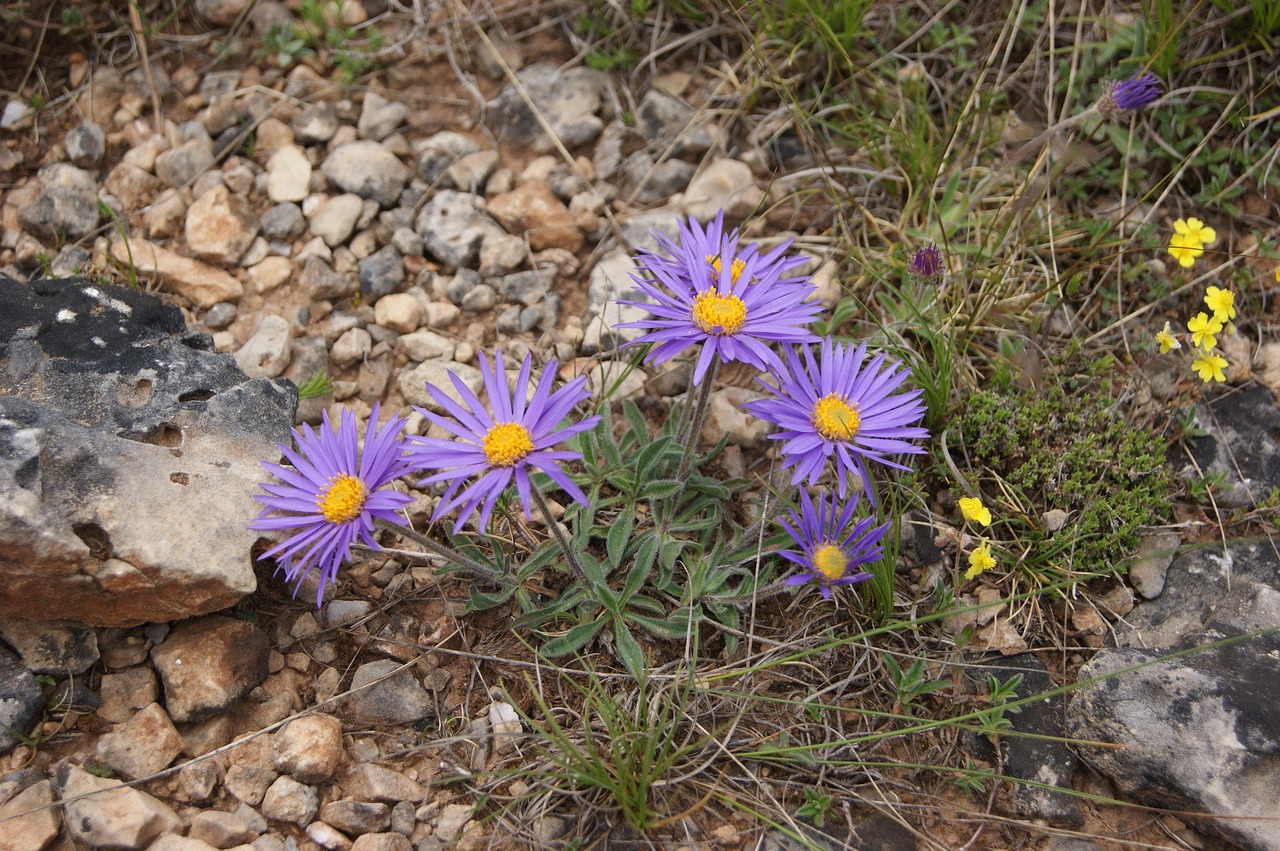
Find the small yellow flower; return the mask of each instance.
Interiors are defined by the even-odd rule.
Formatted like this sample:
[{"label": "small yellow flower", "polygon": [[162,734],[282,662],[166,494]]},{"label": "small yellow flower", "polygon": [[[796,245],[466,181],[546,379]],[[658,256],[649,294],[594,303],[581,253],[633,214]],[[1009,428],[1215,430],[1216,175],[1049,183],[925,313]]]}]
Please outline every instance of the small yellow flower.
[{"label": "small yellow flower", "polygon": [[1157,333],[1155,338],[1159,346],[1161,354],[1167,354],[1169,351],[1181,348],[1181,344],[1173,334],[1170,327],[1170,323],[1167,320],[1163,329]]},{"label": "small yellow flower", "polygon": [[969,567],[964,576],[966,581],[974,578],[983,572],[996,567],[996,562],[991,553],[989,542],[984,539],[979,547],[969,554]]},{"label": "small yellow flower", "polygon": [[1202,381],[1207,383],[1212,380],[1220,382],[1225,382],[1224,367],[1228,366],[1228,360],[1216,354],[1206,352],[1200,357],[1193,361],[1192,367],[1198,374]]},{"label": "small yellow flower", "polygon": [[1195,243],[1202,246],[1216,242],[1216,232],[1213,228],[1205,226],[1203,222],[1197,218],[1191,217],[1186,220],[1178,219],[1174,223],[1175,232],[1184,236],[1189,243]]},{"label": "small yellow flower", "polygon": [[1223,323],[1216,317],[1209,317],[1205,312],[1200,312],[1187,323],[1188,330],[1192,333],[1192,341],[1194,346],[1207,352],[1216,345],[1216,334],[1222,331]]},{"label": "small yellow flower", "polygon": [[1275,271],[1275,278],[1277,282],[1280,282],[1280,267],[1277,267]]},{"label": "small yellow flower", "polygon": [[986,508],[979,497],[968,497],[957,500],[965,521],[975,522],[984,527],[990,526],[992,519],[991,511]]},{"label": "small yellow flower", "polygon": [[1234,306],[1234,294],[1231,290],[1209,286],[1204,297],[1204,302],[1213,312],[1215,318],[1224,323],[1236,318],[1236,310]]},{"label": "small yellow flower", "polygon": [[1178,261],[1180,266],[1188,268],[1194,265],[1196,259],[1204,253],[1203,248],[1199,243],[1187,240],[1185,236],[1175,233],[1171,238],[1168,252]]}]

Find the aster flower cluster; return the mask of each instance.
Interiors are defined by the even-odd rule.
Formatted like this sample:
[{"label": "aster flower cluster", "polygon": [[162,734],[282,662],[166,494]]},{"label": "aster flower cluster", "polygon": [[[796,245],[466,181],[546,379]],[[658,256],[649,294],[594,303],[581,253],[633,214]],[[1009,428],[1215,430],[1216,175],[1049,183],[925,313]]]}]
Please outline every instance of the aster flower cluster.
[{"label": "aster flower cluster", "polygon": [[[784,257],[789,241],[766,254],[740,241],[738,231],[725,232],[721,215],[704,228],[694,221],[682,226],[678,242],[655,234],[666,255],[642,251],[635,282],[652,303],[626,302],[649,310],[655,318],[624,324],[647,332],[628,345],[654,344],[645,361],[660,363],[701,344],[692,381],[697,386],[717,361],[743,361],[767,372],[759,381],[773,397],[743,404],[743,410],[780,428],[769,437],[780,442],[783,469],[793,468],[792,485],[817,486],[829,469],[834,472],[837,494],[830,503],[819,497],[817,510],[802,489],[801,511],[784,527],[802,549],[781,554],[805,568],[790,581],[815,580],[828,597],[831,585],[850,584],[870,577],[856,567],[880,557],[868,522],[854,526],[859,543],[840,533],[851,521],[861,491],[874,509],[876,503],[867,461],[906,470],[894,457],[925,451],[911,441],[929,436],[919,425],[925,410],[920,389],[897,393],[910,376],[909,370],[879,354],[869,359],[865,343],[855,348],[816,337],[805,327],[820,313],[820,305],[810,300],[815,288],[807,278],[787,275],[805,260]],[[917,264],[920,276],[941,275],[941,255],[934,246]],[[773,343],[784,343],[782,358],[773,352]],[[853,491],[851,502],[837,504]]]},{"label": "aster flower cluster", "polygon": [[[793,274],[805,259],[786,256],[787,242],[767,253],[725,229],[720,217],[705,226],[689,221],[675,241],[658,237],[664,252],[641,252],[636,281],[652,317],[629,324],[646,332],[631,345],[652,344],[645,359],[660,363],[698,345],[693,384],[703,384],[696,404],[705,407],[718,362],[741,361],[767,373],[760,381],[773,396],[743,406],[752,414],[777,425],[782,467],[793,469],[792,484],[817,487],[830,473],[835,491],[815,497],[801,489],[798,507],[782,525],[798,546],[778,554],[800,567],[784,584],[816,583],[826,598],[834,587],[859,583],[872,575],[860,568],[882,557],[880,542],[889,527],[860,512],[863,492],[874,509],[875,494],[868,462],[905,469],[897,457],[924,452],[913,441],[924,438],[922,391],[903,389],[910,371],[866,349],[817,338],[807,327],[821,312],[808,276]],[[319,433],[306,426],[294,432],[295,447],[279,446],[288,464],[264,464],[277,481],[263,484],[262,509],[251,528],[286,534],[284,539],[266,551],[291,582],[318,571],[321,596],[355,545],[377,550],[376,522],[449,559],[449,550],[397,523],[397,513],[413,500],[393,486],[404,475],[417,476],[417,486],[444,486],[431,520],[453,515],[452,534],[458,534],[472,517],[485,533],[500,498],[513,485],[527,517],[536,504],[558,542],[572,573],[585,578],[582,555],[561,533],[532,474],[539,471],[572,500],[585,504],[589,499],[562,466],[583,456],[562,446],[567,440],[598,427],[600,415],[574,417],[574,411],[591,396],[582,376],[555,389],[556,362],[552,359],[535,379],[531,356],[526,355],[509,389],[503,354],[497,351],[491,363],[482,353],[479,365],[487,404],[452,372],[450,391],[428,384],[427,393],[437,410],[414,408],[444,436],[402,436],[406,420],[396,416],[380,427],[375,406],[361,442],[353,413],[344,410],[336,430],[326,417]],[[700,431],[696,424],[688,433],[684,466]],[[941,266],[940,254],[921,274],[935,275]]]}]

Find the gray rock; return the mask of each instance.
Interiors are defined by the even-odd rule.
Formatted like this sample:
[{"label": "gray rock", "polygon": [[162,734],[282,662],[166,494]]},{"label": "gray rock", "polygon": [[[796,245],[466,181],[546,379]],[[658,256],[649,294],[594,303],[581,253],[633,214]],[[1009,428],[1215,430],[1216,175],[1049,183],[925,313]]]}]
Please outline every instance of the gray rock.
[{"label": "gray rock", "polygon": [[275,378],[281,375],[290,363],[291,355],[290,345],[291,329],[288,322],[279,316],[265,315],[262,319],[257,331],[235,354],[236,363],[245,374],[255,378]]},{"label": "gray rock", "polygon": [[514,305],[505,308],[500,311],[496,319],[496,326],[498,331],[503,334],[512,334],[517,333],[519,329],[521,308]]},{"label": "gray rock", "polygon": [[303,784],[286,775],[281,775],[274,781],[265,794],[260,808],[263,815],[268,819],[292,823],[301,827],[309,823],[314,819],[319,808],[319,794],[315,787]]},{"label": "gray rock", "polygon": [[181,723],[200,721],[230,709],[246,694],[266,678],[269,643],[264,633],[249,622],[222,616],[208,616],[180,623],[165,642],[151,650],[152,662],[163,682],[166,706],[172,719]]},{"label": "gray rock", "polygon": [[[1024,818],[1042,819],[1057,827],[1081,827],[1085,820],[1078,798],[1070,793],[1076,758],[1064,741],[1066,734],[1064,727],[1065,697],[1060,694],[1020,706],[1016,713],[1011,711],[1004,716],[1010,723],[1011,734],[1002,738],[999,754],[1005,773],[1010,777],[1031,782],[1012,784],[1011,800],[1013,815]],[[995,676],[1003,683],[1019,673],[1023,678],[1016,692],[1019,698],[1054,690],[1056,685],[1044,665],[1030,653],[986,660],[970,670],[970,676],[984,689],[987,676]],[[985,737],[975,733],[970,736],[972,751],[993,763],[998,755]]]},{"label": "gray rock", "polygon": [[1275,556],[1270,546],[1251,542],[1232,542],[1225,551],[1213,548],[1196,549],[1176,557],[1168,568],[1162,595],[1134,608],[1117,627],[1114,641],[1120,646],[1140,648],[1166,648],[1180,645],[1188,636],[1199,632],[1214,619],[1229,623],[1241,631],[1280,626],[1280,615],[1271,623],[1253,621],[1253,603],[1265,588],[1280,589],[1280,579],[1276,578]]},{"label": "gray rock", "polygon": [[52,262],[51,271],[53,277],[74,277],[92,269],[92,253],[88,248],[77,245],[67,245],[62,248]]},{"label": "gray rock", "polygon": [[408,670],[395,670],[401,665],[393,660],[379,660],[361,665],[353,675],[351,689],[354,693],[345,699],[347,717],[355,724],[411,724],[435,714],[435,702]]},{"label": "gray rock", "polygon": [[[544,323],[544,309],[542,305],[533,305],[520,310],[517,326],[517,330],[522,333],[530,332],[540,325]],[[553,323],[548,323],[548,327],[553,327]]]},{"label": "gray rock", "polygon": [[324,804],[320,812],[320,819],[351,836],[382,832],[388,829],[391,820],[390,809],[387,803],[375,802],[368,802],[345,799]]},{"label": "gray rock", "polygon": [[467,364],[450,361],[429,360],[412,369],[402,371],[397,378],[398,387],[407,402],[440,413],[440,409],[427,393],[425,385],[429,383],[435,386],[456,401],[461,402],[452,382],[449,378],[449,373],[455,374],[474,393],[479,393],[484,382],[480,370]]},{"label": "gray rock", "polygon": [[326,158],[321,168],[327,178],[343,190],[375,201],[383,207],[391,207],[396,204],[411,175],[410,170],[393,154],[378,142],[366,140],[340,145]]},{"label": "gray rock", "polygon": [[58,621],[37,620],[0,616],[0,637],[21,655],[24,667],[36,674],[76,675],[84,673],[99,659],[97,637],[95,632],[77,624]]},{"label": "gray rock", "polygon": [[169,717],[158,703],[152,703],[138,712],[116,731],[104,735],[98,740],[97,751],[107,765],[126,780],[135,780],[149,776],[167,767],[183,751],[184,742]]},{"label": "gray rock", "polygon": [[683,160],[669,159],[656,163],[648,153],[641,151],[629,156],[623,164],[623,184],[632,195],[636,204],[654,204],[659,203],[687,189],[696,171],[696,166]]},{"label": "gray rock", "polygon": [[[1183,455],[1176,456],[1183,465],[1179,470],[1179,476],[1191,481],[1199,481],[1201,477],[1219,474],[1225,476],[1225,488],[1215,492],[1216,505],[1227,508],[1252,507],[1265,500],[1272,489],[1280,488],[1280,448],[1272,436],[1280,432],[1280,412],[1270,391],[1257,383],[1223,393],[1207,403],[1208,411],[1196,405],[1195,423],[1207,432],[1206,436],[1189,440],[1188,445],[1193,461],[1182,461]],[[1247,475],[1241,480],[1240,471]]]},{"label": "gray rock", "polygon": [[221,330],[226,328],[234,322],[237,316],[237,309],[235,305],[227,302],[221,302],[209,308],[204,317],[205,325],[214,330]]},{"label": "gray rock", "polygon": [[198,176],[212,168],[215,161],[212,145],[208,140],[194,139],[158,155],[155,162],[155,175],[168,186],[172,188],[180,188],[194,181]]},{"label": "gray rock", "polygon": [[182,832],[182,820],[167,806],[147,793],[123,785],[117,780],[97,777],[74,765],[67,764],[59,767],[57,775],[65,822],[69,837],[75,842],[93,848],[141,849],[161,834]]},{"label": "gray rock", "polygon": [[593,141],[601,134],[604,124],[595,114],[599,109],[606,79],[600,72],[584,68],[563,69],[555,64],[543,62],[532,65],[518,72],[517,77],[524,91],[509,84],[490,105],[489,114],[499,136],[508,145],[544,153],[554,150],[555,146],[545,133],[526,102],[526,95],[545,119],[555,136],[570,150]]},{"label": "gray rock", "polygon": [[341,124],[335,105],[325,102],[307,106],[292,119],[291,126],[297,142],[305,146],[328,143],[334,136]]},{"label": "gray rock", "polygon": [[455,341],[428,330],[419,330],[412,333],[403,335],[397,339],[396,344],[397,348],[405,352],[409,359],[419,363],[430,359],[451,358],[456,346]]},{"label": "gray rock", "polygon": [[368,331],[362,328],[351,328],[343,333],[334,343],[330,350],[330,357],[336,365],[342,368],[347,368],[356,364],[368,357],[372,348],[372,340]]},{"label": "gray rock", "polygon": [[483,284],[483,280],[478,272],[470,269],[459,269],[445,289],[445,295],[453,304],[460,305],[467,294],[473,289]]},{"label": "gray rock", "polygon": [[416,814],[414,805],[408,801],[398,801],[391,810],[390,830],[405,836],[411,836],[416,826]]},{"label": "gray rock", "polygon": [[674,157],[689,159],[695,159],[706,153],[715,141],[711,131],[705,122],[696,120],[699,114],[691,107],[678,99],[655,88],[646,92],[636,113],[639,127],[645,138],[653,143],[655,148]]},{"label": "gray rock", "polygon": [[68,131],[64,138],[64,143],[69,158],[74,165],[80,168],[91,168],[100,164],[105,154],[105,133],[102,127],[90,121],[85,121]]},{"label": "gray rock", "polygon": [[192,803],[205,804],[212,802],[223,779],[223,767],[217,760],[200,760],[185,763],[177,774],[177,795],[181,800]]},{"label": "gray rock", "polygon": [[555,274],[553,270],[542,269],[540,270],[519,272],[507,275],[502,278],[502,295],[507,300],[527,306],[541,302],[554,282]]},{"label": "gray rock", "polygon": [[98,223],[99,215],[96,180],[89,173],[66,163],[54,163],[41,169],[37,180],[33,182],[27,196],[16,205],[19,224],[28,232],[46,241],[78,240],[93,232]]},{"label": "gray rock", "polygon": [[306,228],[306,223],[299,205],[292,203],[280,203],[265,212],[260,219],[260,233],[269,240],[291,240],[301,235]]},{"label": "gray rock", "polygon": [[368,303],[372,304],[376,303],[385,296],[395,292],[405,280],[404,262],[400,253],[393,245],[387,245],[362,260],[358,263],[361,294]]},{"label": "gray rock", "polygon": [[370,90],[365,94],[357,127],[360,137],[380,141],[384,139],[404,124],[408,116],[408,108],[405,104],[389,100]]},{"label": "gray rock", "polygon": [[185,235],[188,248],[200,258],[228,265],[235,264],[246,251],[257,235],[259,226],[258,220],[244,197],[233,195],[226,186],[218,186],[201,196],[188,208],[185,227]]},{"label": "gray rock", "polygon": [[674,210],[656,210],[632,216],[624,220],[621,226],[622,237],[625,244],[632,250],[660,251],[660,245],[653,235],[660,232],[673,241],[678,238],[681,221],[684,217]]},{"label": "gray rock", "polygon": [[442,181],[445,186],[466,192],[477,193],[482,192],[489,178],[498,166],[501,157],[497,151],[489,150],[482,150],[461,156],[445,170]]},{"label": "gray rock", "polygon": [[423,239],[411,227],[398,227],[393,231],[391,243],[402,255],[422,257],[425,249]]},{"label": "gray rock", "polygon": [[228,770],[223,784],[229,793],[242,802],[250,806],[260,805],[267,790],[279,775],[268,767],[257,765],[234,764]]},{"label": "gray rock", "polygon": [[622,323],[650,319],[650,312],[643,307],[618,304],[623,299],[646,302],[649,298],[636,288],[632,275],[637,271],[637,265],[631,254],[621,249],[616,249],[605,255],[591,270],[587,295],[587,324],[582,347],[583,353],[590,354],[609,349],[638,338],[646,333],[641,329],[619,327]]},{"label": "gray rock", "polygon": [[299,284],[315,299],[340,300],[354,295],[358,290],[358,280],[354,277],[335,272],[325,261],[315,257],[310,257],[306,261],[299,276]]},{"label": "gray rock", "polygon": [[207,335],[185,335],[181,313],[146,294],[76,281],[42,281],[23,286],[0,278],[0,357],[8,366],[0,381],[0,546],[0,610],[11,616],[122,626],[180,618],[227,607],[257,587],[248,554],[258,536],[246,526],[256,512],[252,497],[263,477],[259,460],[276,455],[275,442],[287,440],[294,402],[291,389],[264,381],[247,381],[229,356],[204,351]]},{"label": "gray rock", "polygon": [[430,185],[440,179],[448,167],[461,157],[479,151],[481,146],[471,139],[453,131],[442,131],[414,146],[415,163],[419,177]]},{"label": "gray rock", "polygon": [[1180,545],[1180,536],[1175,532],[1157,532],[1145,536],[1140,543],[1128,573],[1129,580],[1140,595],[1147,599],[1154,599],[1163,593],[1168,569]]},{"label": "gray rock", "polygon": [[156,701],[158,696],[158,683],[154,671],[149,667],[140,665],[114,673],[103,674],[100,687],[102,703],[98,710],[98,714],[103,720],[114,723],[125,723],[139,710]]},{"label": "gray rock", "polygon": [[0,648],[0,753],[6,753],[19,743],[18,735],[27,736],[45,708],[45,699],[40,686],[30,671],[26,670],[18,659],[4,648]]},{"label": "gray rock", "polygon": [[443,189],[422,209],[415,222],[415,228],[423,240],[426,252],[452,269],[471,268],[476,265],[482,243],[488,238],[505,235],[504,231],[481,210],[483,199],[476,195]]},{"label": "gray rock", "polygon": [[[1103,678],[1074,692],[1067,723],[1083,758],[1112,780],[1124,794],[1157,807],[1214,814],[1198,824],[1228,840],[1254,851],[1280,850],[1280,835],[1272,827],[1280,817],[1280,800],[1273,792],[1280,787],[1280,715],[1271,690],[1280,674],[1280,634],[1274,632],[1164,660],[1158,650],[1104,649],[1081,670],[1081,680]],[[1239,633],[1215,628],[1191,637],[1186,646],[1195,647]]]},{"label": "gray rock", "polygon": [[491,309],[498,303],[499,299],[497,292],[490,285],[482,283],[470,289],[462,299],[460,305],[465,310],[475,312],[481,312]]},{"label": "gray rock", "polygon": [[333,247],[343,244],[350,238],[363,211],[363,201],[358,195],[349,193],[332,197],[312,213],[309,222],[309,226],[312,233],[322,238],[328,246]]},{"label": "gray rock", "polygon": [[234,23],[246,12],[253,0],[196,0],[195,9],[199,15],[213,24],[221,26],[226,26]]}]

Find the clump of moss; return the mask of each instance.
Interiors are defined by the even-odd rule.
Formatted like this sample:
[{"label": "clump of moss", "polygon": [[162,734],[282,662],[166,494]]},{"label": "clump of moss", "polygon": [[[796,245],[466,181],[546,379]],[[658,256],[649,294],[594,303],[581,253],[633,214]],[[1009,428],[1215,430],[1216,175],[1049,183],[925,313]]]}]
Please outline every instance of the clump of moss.
[{"label": "clump of moss", "polygon": [[[980,485],[998,519],[990,533],[1007,543],[1009,551],[1019,557],[1019,565],[1042,582],[1125,570],[1144,527],[1165,522],[1169,514],[1174,482],[1165,464],[1165,445],[1161,436],[1125,420],[1115,400],[1097,391],[1067,391],[1058,385],[1039,391],[996,392],[981,390],[969,396],[958,421],[971,484]],[[1066,512],[1065,523],[1055,531],[1051,519],[1055,510]]]}]

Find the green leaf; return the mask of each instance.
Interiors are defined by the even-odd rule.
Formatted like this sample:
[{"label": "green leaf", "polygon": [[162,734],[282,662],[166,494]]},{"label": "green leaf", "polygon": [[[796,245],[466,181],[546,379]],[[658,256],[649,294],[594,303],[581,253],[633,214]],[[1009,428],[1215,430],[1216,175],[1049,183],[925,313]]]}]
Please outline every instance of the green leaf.
[{"label": "green leaf", "polygon": [[646,665],[643,650],[623,620],[615,615],[614,624],[614,638],[615,650],[619,659],[635,679],[640,680],[644,677]]},{"label": "green leaf", "polygon": [[629,431],[634,434],[638,442],[643,443],[649,442],[649,430],[648,425],[638,407],[632,400],[625,400],[623,406],[625,416],[629,424]]},{"label": "green leaf", "polygon": [[620,567],[626,554],[626,550],[631,538],[634,525],[634,505],[628,504],[624,508],[620,517],[608,530],[606,541],[606,550],[611,571]]},{"label": "green leaf", "polygon": [[666,499],[672,497],[680,490],[682,483],[675,479],[652,479],[642,484],[638,498],[648,500]]},{"label": "green leaf", "polygon": [[557,658],[580,651],[595,638],[605,624],[606,620],[602,618],[589,623],[576,625],[566,633],[551,639],[544,644],[542,650],[545,655],[551,658]]},{"label": "green leaf", "polygon": [[621,595],[624,601],[634,596],[643,585],[648,576],[657,555],[658,543],[656,534],[650,530],[637,537],[638,544],[636,548],[633,564],[628,573]]},{"label": "green leaf", "polygon": [[686,637],[691,623],[697,617],[689,607],[682,607],[664,618],[656,617],[629,612],[628,619],[642,626],[657,637],[670,640],[682,640]]},{"label": "green leaf", "polygon": [[670,442],[666,439],[658,439],[650,443],[641,450],[636,459],[635,478],[637,482],[643,483],[650,478],[650,472],[657,461],[667,453]]}]

